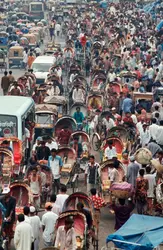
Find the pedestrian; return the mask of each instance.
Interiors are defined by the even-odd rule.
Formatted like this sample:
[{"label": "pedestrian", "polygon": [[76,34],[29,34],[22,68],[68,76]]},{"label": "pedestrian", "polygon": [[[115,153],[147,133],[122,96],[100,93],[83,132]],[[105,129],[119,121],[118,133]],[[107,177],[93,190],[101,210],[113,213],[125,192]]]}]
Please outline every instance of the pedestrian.
[{"label": "pedestrian", "polygon": [[9,71],[9,75],[8,76],[10,84],[14,82],[15,80],[14,76],[12,75],[12,71]]},{"label": "pedestrian", "polygon": [[143,148],[144,147],[147,145],[148,145],[149,141],[150,141],[151,137],[149,129],[148,124],[144,123],[142,125],[143,128],[140,133],[140,142]]},{"label": "pedestrian", "polygon": [[129,113],[127,112],[131,113],[133,106],[133,102],[131,98],[131,95],[129,94],[127,94],[123,101],[122,106],[122,111],[125,113]]},{"label": "pedestrian", "polygon": [[23,214],[19,214],[18,216],[18,220],[19,224],[16,227],[14,237],[14,243],[16,250],[31,250],[32,243],[34,239],[33,237],[32,228],[30,224],[25,221],[25,216]]},{"label": "pedestrian", "polygon": [[52,212],[52,204],[49,202],[48,201],[45,205],[46,212],[42,217],[42,222],[43,236],[44,246],[47,247],[53,246],[54,242],[54,235],[55,225],[58,218],[58,214],[57,216],[56,214]]},{"label": "pedestrian", "polygon": [[54,140],[52,140],[52,139],[49,135],[46,139],[47,141],[45,145],[48,147],[49,147],[50,150],[54,149],[53,148],[57,150],[58,150],[58,145],[56,141]]},{"label": "pedestrian", "polygon": [[13,96],[20,96],[21,94],[21,92],[20,87],[19,87],[17,82],[15,80],[14,85],[14,86],[11,90],[10,94]]},{"label": "pedestrian", "polygon": [[138,214],[144,214],[146,213],[147,205],[147,192],[149,187],[148,180],[144,178],[145,171],[144,169],[140,169],[139,171],[139,175],[140,175],[136,180],[136,184],[135,197],[137,210]]},{"label": "pedestrian", "polygon": [[28,52],[26,48],[25,48],[23,52],[23,61],[22,65],[23,69],[25,69],[26,71],[27,67],[28,60],[28,56],[27,52]]},{"label": "pedestrian", "polygon": [[46,146],[46,142],[45,141],[41,141],[41,145],[37,148],[36,156],[38,161],[39,159],[39,161],[42,160],[48,160],[49,157],[51,153],[49,147]]},{"label": "pedestrian", "polygon": [[30,220],[29,216],[30,214],[30,210],[28,206],[25,206],[23,209],[23,211],[25,219],[24,218],[25,222],[26,222],[30,224]]},{"label": "pedestrian", "polygon": [[31,224],[34,240],[34,249],[32,250],[39,250],[40,232],[41,232],[41,222],[39,216],[36,215],[36,210],[34,206],[30,206],[30,226]]},{"label": "pedestrian", "polygon": [[55,246],[58,250],[58,248],[61,250],[75,250],[77,249],[76,242],[76,236],[75,232],[74,227],[73,228],[74,223],[73,219],[71,217],[67,217],[63,226],[61,226],[58,228],[55,242]]},{"label": "pedestrian", "polygon": [[106,159],[110,159],[117,158],[117,153],[116,149],[113,145],[113,141],[112,140],[108,140],[107,143],[108,146],[105,148],[104,156],[105,154]]},{"label": "pedestrian", "polygon": [[78,202],[80,203],[77,203],[77,209],[79,212],[84,214],[86,218],[87,226],[88,230],[90,230],[92,228],[93,222],[92,216],[90,211],[88,209],[84,208],[84,206],[82,202]]},{"label": "pedestrian", "polygon": [[8,247],[10,250],[10,244],[14,234],[13,230],[13,226],[15,221],[15,216],[16,200],[15,198],[11,196],[10,188],[6,187],[3,190],[2,194],[5,195],[1,202],[5,209],[6,209],[5,216],[6,219],[4,225],[4,234],[9,238]]},{"label": "pedestrian", "polygon": [[85,184],[87,187],[87,193],[89,193],[92,188],[97,188],[98,183],[99,179],[99,175],[98,172],[100,167],[98,163],[94,161],[96,160],[95,159],[94,155],[91,155],[89,158],[89,162],[86,167],[85,174]]},{"label": "pedestrian", "polygon": [[127,173],[126,178],[128,183],[132,184],[133,188],[137,187],[136,186],[136,178],[137,178],[140,167],[140,165],[139,164],[135,162],[135,157],[134,155],[129,157],[130,161],[130,162],[127,168]]},{"label": "pedestrian", "polygon": [[60,207],[60,214],[62,212],[63,208],[65,202],[69,196],[67,193],[67,189],[66,185],[64,185],[62,184],[60,188],[60,191],[58,195],[57,194],[56,203],[54,203]]},{"label": "pedestrian", "polygon": [[118,199],[119,203],[119,205],[115,204],[115,201],[112,201],[112,202],[111,206],[110,206],[113,210],[115,214],[115,225],[114,229],[117,230],[123,226],[130,217],[132,210],[133,212],[134,206],[134,205],[132,201],[128,201],[128,203],[127,205],[125,199]]},{"label": "pedestrian", "polygon": [[57,151],[56,149],[52,149],[51,152],[51,154],[48,159],[48,167],[51,169],[53,178],[53,193],[58,193],[60,188],[60,179],[61,169],[63,165],[61,157],[58,154],[57,156]]},{"label": "pedestrian", "polygon": [[10,85],[10,80],[8,76],[7,77],[8,73],[6,70],[4,73],[4,75],[1,80],[1,87],[3,90],[3,95],[7,95]]},{"label": "pedestrian", "polygon": [[106,204],[105,200],[102,199],[97,193],[96,188],[92,188],[90,191],[91,195],[90,198],[92,202],[93,208],[93,219],[94,225],[97,230],[97,234],[98,236],[99,228],[100,218],[101,212],[101,208],[105,206]]},{"label": "pedestrian", "polygon": [[49,30],[51,41],[53,41],[54,33],[54,27],[51,25],[49,29]]},{"label": "pedestrian", "polygon": [[52,203],[52,212],[53,212],[59,216],[60,212],[61,213],[60,207],[57,203],[56,205],[56,201],[57,197],[56,194],[52,194],[50,198],[50,202]]},{"label": "pedestrian", "polygon": [[155,197],[155,196],[154,192],[155,194],[156,180],[156,173],[152,174],[151,173],[151,168],[152,167],[148,166],[146,168],[146,175],[145,173],[144,178],[148,180],[148,184],[147,197],[147,210],[149,215],[152,215],[153,211],[153,201]]},{"label": "pedestrian", "polygon": [[156,141],[157,139],[157,135],[159,127],[156,123],[156,121],[157,123],[156,118],[152,118],[151,121],[152,124],[149,126],[149,131],[152,139]]},{"label": "pedestrian", "polygon": [[61,29],[61,26],[58,22],[55,26],[56,34],[59,38],[60,35]]},{"label": "pedestrian", "polygon": [[36,55],[36,57],[40,56],[41,54],[41,50],[39,46],[40,45],[37,45],[34,51],[35,51]]},{"label": "pedestrian", "polygon": [[33,61],[34,63],[35,58],[32,52],[31,51],[28,57],[28,62],[27,62],[29,70],[31,68]]},{"label": "pedestrian", "polygon": [[32,170],[32,174],[28,177],[28,181],[32,195],[32,203],[36,205],[35,206],[38,210],[40,207],[40,197],[42,189],[41,188],[41,178],[39,174],[36,172],[38,172],[37,167],[33,167]]}]

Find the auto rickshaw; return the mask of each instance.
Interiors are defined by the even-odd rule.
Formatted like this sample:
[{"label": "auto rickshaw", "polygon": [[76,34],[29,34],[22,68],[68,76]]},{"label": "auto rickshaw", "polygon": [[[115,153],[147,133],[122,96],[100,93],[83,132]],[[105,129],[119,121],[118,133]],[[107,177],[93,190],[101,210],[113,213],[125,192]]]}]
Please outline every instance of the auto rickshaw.
[{"label": "auto rickshaw", "polygon": [[8,37],[9,37],[7,33],[2,31],[1,33],[0,31],[0,49],[7,49],[8,45]]},{"label": "auto rickshaw", "polygon": [[24,48],[21,46],[12,46],[14,47],[10,47],[8,55],[9,64],[9,68],[11,68],[13,66],[20,67],[21,69],[23,58],[23,52]]},{"label": "auto rickshaw", "polygon": [[58,110],[58,118],[61,118],[62,116],[67,114],[67,107],[68,103],[67,99],[63,96],[48,96],[44,99],[44,103],[48,104],[52,104],[57,106]]},{"label": "auto rickshaw", "polygon": [[35,106],[35,122],[36,120],[35,127],[35,139],[39,136],[43,136],[48,135],[52,137],[53,137],[54,129],[54,125],[56,121],[57,117],[57,106],[48,104],[39,104]]},{"label": "auto rickshaw", "polygon": [[35,35],[33,34],[24,34],[24,38],[25,37],[28,39],[29,43],[29,48],[31,48],[36,47],[37,43],[37,39]]}]

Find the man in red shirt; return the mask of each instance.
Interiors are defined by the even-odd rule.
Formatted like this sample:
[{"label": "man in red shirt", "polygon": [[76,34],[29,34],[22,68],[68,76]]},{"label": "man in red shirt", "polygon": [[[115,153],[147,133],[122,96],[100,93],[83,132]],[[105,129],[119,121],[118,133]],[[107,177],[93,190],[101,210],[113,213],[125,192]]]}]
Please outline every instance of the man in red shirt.
[{"label": "man in red shirt", "polygon": [[58,135],[58,141],[60,145],[68,145],[69,143],[69,139],[71,135],[71,133],[66,125],[60,132]]},{"label": "man in red shirt", "polygon": [[99,197],[95,188],[92,188],[90,191],[91,195],[90,198],[92,201],[94,209],[93,214],[93,221],[94,225],[97,230],[97,236],[99,231],[100,215],[100,209],[106,205],[105,201],[100,197]]}]

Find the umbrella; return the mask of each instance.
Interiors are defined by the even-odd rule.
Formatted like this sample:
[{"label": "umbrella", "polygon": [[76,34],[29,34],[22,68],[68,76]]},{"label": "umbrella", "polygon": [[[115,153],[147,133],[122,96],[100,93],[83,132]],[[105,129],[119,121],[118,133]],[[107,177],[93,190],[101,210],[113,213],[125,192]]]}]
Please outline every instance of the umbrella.
[{"label": "umbrella", "polygon": [[147,216],[143,215],[133,214],[123,226],[117,231],[113,234],[109,235],[106,240],[107,244],[110,240],[111,241],[119,248],[127,250],[152,250],[156,247],[163,242],[163,218],[152,216]]}]

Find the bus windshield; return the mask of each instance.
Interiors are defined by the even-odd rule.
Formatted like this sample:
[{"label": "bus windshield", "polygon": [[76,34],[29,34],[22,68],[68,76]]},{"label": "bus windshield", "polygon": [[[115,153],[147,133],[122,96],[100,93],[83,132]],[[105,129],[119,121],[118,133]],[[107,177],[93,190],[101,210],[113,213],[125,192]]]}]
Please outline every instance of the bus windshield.
[{"label": "bus windshield", "polygon": [[36,12],[37,12],[43,11],[43,4],[41,3],[39,4],[31,4],[30,7],[31,11]]},{"label": "bus windshield", "polygon": [[37,114],[36,117],[36,123],[41,124],[53,124],[52,115],[48,114],[44,114],[40,113],[42,114]]},{"label": "bus windshield", "polygon": [[7,137],[16,136],[17,138],[17,120],[16,116],[4,115],[0,115],[0,137]]}]

